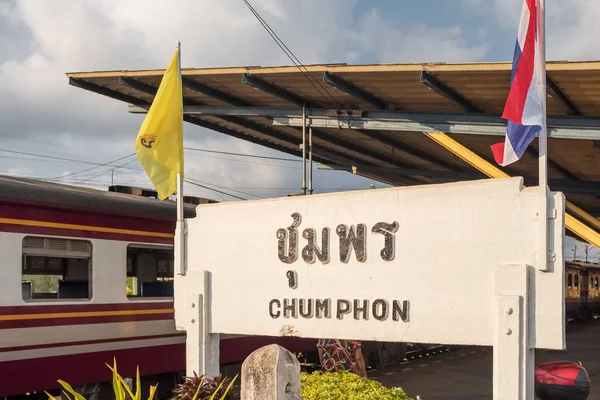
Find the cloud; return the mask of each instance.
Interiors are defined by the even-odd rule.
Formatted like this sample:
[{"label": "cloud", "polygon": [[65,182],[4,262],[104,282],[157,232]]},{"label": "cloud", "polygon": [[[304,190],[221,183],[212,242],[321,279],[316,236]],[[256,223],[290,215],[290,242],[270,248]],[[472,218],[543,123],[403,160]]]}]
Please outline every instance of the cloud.
[{"label": "cloud", "polygon": [[[596,0],[546,0],[546,36],[547,60],[587,61],[600,59],[600,48],[596,45],[600,37],[600,26],[597,22],[600,11],[600,2]],[[523,0],[462,0],[464,7],[489,19],[490,23],[503,30],[502,35],[510,35],[513,42],[516,38],[523,2]]]},{"label": "cloud", "polygon": [[[126,104],[69,86],[65,73],[75,71],[165,68],[178,40],[182,42],[182,67],[190,67],[291,64],[289,60],[243,3],[238,0],[186,0],[126,1],[108,0],[54,1],[12,0],[0,4],[0,111],[2,147],[56,156],[102,163],[133,153],[133,141],[144,116],[128,114]],[[411,26],[398,28],[376,11],[358,12],[358,0],[298,0],[282,2],[278,0],[253,0],[252,4],[286,44],[303,63],[364,62],[471,61],[484,59],[487,50],[486,46],[467,40],[458,25],[433,28],[417,22]],[[212,154],[187,152],[186,167],[188,177],[265,196],[276,196],[298,192],[301,185],[301,164],[297,162],[269,161]],[[116,183],[151,186],[133,157],[120,162],[129,164],[122,168],[103,167],[72,175],[91,166],[71,161],[52,160],[34,161],[28,157],[0,151],[0,171],[21,170],[30,175],[53,177],[67,175],[65,182],[104,187],[114,179]],[[289,157],[256,145],[186,124],[186,146],[252,154]],[[340,172],[326,172],[315,170],[315,187],[324,191],[355,188],[368,188],[371,181]],[[212,193],[200,188],[186,185],[187,193],[213,197]]]},{"label": "cloud", "polygon": [[463,62],[467,61],[474,62],[483,60],[489,48],[483,44],[469,44],[463,35],[461,28],[457,25],[445,27],[437,27],[429,26],[424,23],[418,22],[405,29],[400,29],[392,25],[390,21],[383,19],[379,11],[375,8],[363,19],[360,31],[354,34],[358,42],[367,50],[377,55],[380,63],[414,63],[437,62]]},{"label": "cloud", "polygon": [[600,60],[600,49],[597,44],[600,37],[600,27],[597,22],[600,14],[600,3],[594,0],[564,1],[555,1],[548,1],[547,44],[549,59],[564,60]]}]

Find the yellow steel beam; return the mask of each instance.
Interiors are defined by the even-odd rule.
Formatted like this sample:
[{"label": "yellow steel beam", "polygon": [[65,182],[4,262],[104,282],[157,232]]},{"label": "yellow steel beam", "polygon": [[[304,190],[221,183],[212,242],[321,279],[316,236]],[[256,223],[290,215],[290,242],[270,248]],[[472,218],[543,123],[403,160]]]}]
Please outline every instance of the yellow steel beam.
[{"label": "yellow steel beam", "polygon": [[[444,133],[440,132],[422,132],[428,137],[486,175],[491,178],[501,178],[510,177],[506,173],[479,156]],[[589,243],[600,248],[600,233],[586,225],[567,212],[565,218],[565,227]],[[566,200],[565,208],[573,214],[576,215],[600,231],[600,221],[572,203]]]}]

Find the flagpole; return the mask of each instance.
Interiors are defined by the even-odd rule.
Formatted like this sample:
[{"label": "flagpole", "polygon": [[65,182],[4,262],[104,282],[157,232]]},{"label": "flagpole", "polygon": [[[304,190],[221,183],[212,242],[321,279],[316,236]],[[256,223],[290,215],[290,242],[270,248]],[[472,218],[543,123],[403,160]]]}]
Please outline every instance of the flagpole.
[{"label": "flagpole", "polygon": [[547,179],[547,136],[546,113],[546,101],[547,97],[546,88],[546,46],[545,23],[545,0],[539,0],[539,36],[538,36],[541,67],[540,94],[542,99],[543,113],[543,124],[541,132],[539,136],[539,183],[540,189],[546,197]]},{"label": "flagpole", "polygon": [[[180,275],[185,275],[185,237],[187,229],[185,225],[183,193],[183,183],[184,185],[183,175],[178,173],[177,176],[177,193],[176,197],[177,215],[177,222],[176,227],[177,231],[176,250],[176,257],[178,273]],[[181,84],[181,46],[180,41],[177,42],[178,62],[178,76],[179,84]],[[182,133],[182,142],[183,140],[183,131]]]},{"label": "flagpole", "polygon": [[542,108],[543,112],[542,119],[542,127],[539,137],[539,188],[541,192],[540,225],[539,270],[544,271],[548,271],[548,201],[547,178],[547,133],[546,110],[546,101],[547,97],[546,88],[546,46],[545,23],[545,0],[538,0],[539,13],[538,28],[538,45],[540,68],[541,75],[539,80],[540,84],[540,94],[542,101]]}]

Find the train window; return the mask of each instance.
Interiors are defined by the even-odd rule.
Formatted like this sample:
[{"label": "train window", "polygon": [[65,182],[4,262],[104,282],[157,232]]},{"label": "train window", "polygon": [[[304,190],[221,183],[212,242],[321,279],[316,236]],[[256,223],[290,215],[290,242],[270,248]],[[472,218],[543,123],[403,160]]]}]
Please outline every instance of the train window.
[{"label": "train window", "polygon": [[574,278],[573,280],[575,289],[576,288],[580,287],[579,286],[579,274],[577,273],[575,275],[574,273]]},{"label": "train window", "polygon": [[173,281],[174,273],[174,248],[140,246],[134,245],[130,245],[127,250],[127,267],[126,290],[128,298],[169,297],[173,297],[174,293]]},{"label": "train window", "polygon": [[567,287],[569,287],[569,288],[573,286],[573,276],[570,272],[567,276]]},{"label": "train window", "polygon": [[49,237],[28,236],[23,239],[22,246],[22,281],[21,286],[23,300],[30,301],[49,299],[57,300],[70,299],[90,299],[92,295],[92,247],[90,241]]},{"label": "train window", "polygon": [[599,289],[599,277],[597,276],[595,276],[593,280],[594,281],[594,285],[596,289]]}]

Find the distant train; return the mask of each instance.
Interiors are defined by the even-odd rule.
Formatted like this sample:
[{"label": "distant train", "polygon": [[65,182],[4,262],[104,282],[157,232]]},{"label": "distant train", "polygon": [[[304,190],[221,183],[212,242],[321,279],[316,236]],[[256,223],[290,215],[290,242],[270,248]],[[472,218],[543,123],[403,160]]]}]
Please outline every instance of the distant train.
[{"label": "distant train", "polygon": [[[136,365],[147,383],[158,384],[166,397],[185,370],[185,333],[175,330],[173,293],[174,254],[173,250],[176,210],[175,203],[150,198],[144,193],[132,193],[132,189],[115,187],[109,192],[19,178],[0,176],[0,258],[2,262],[0,288],[0,398],[37,392],[46,399],[42,391],[56,389],[58,379],[62,379],[84,391],[93,392],[112,378],[106,364],[117,358],[119,371],[125,376],[134,376]],[[580,262],[566,262],[566,311],[570,318],[587,317],[598,311],[600,304],[600,265]],[[220,363],[225,366],[242,362],[252,351],[267,344],[277,343],[296,353],[302,353],[307,362],[316,362],[316,339],[234,336],[221,335]],[[408,345],[399,343],[371,343],[364,343],[365,357],[369,363],[380,365],[395,363],[403,358]],[[188,197],[184,212],[189,219],[195,216],[195,205],[208,200]]]},{"label": "distant train", "polygon": [[588,263],[580,261],[567,261],[565,267],[565,304],[566,314],[569,319],[576,319],[589,318],[600,312],[600,264],[596,263]]}]

